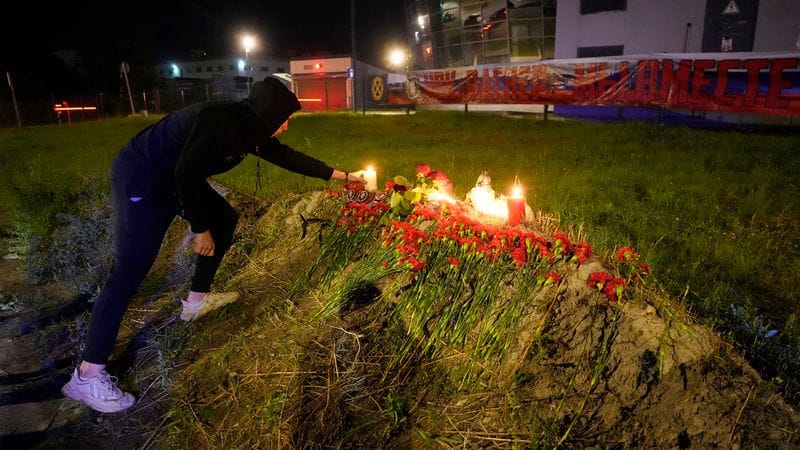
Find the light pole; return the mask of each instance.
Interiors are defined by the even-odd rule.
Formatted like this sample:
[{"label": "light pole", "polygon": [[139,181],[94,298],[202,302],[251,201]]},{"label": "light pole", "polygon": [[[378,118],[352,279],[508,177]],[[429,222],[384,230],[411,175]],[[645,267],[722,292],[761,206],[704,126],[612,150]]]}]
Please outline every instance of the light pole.
[{"label": "light pole", "polygon": [[249,61],[249,54],[250,50],[254,47],[255,43],[255,39],[250,35],[245,35],[242,39],[242,44],[244,48],[245,52],[245,68],[247,80],[247,91],[250,92],[250,79],[252,66]]}]

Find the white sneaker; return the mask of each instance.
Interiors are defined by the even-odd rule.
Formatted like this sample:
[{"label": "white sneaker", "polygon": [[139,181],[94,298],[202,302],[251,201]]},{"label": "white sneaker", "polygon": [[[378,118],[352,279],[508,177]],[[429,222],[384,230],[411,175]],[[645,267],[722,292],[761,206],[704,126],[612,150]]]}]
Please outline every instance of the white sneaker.
[{"label": "white sneaker", "polygon": [[235,292],[224,292],[222,293],[210,293],[206,294],[201,302],[195,303],[190,303],[185,300],[180,300],[183,306],[180,318],[185,321],[192,321],[197,319],[210,312],[239,299],[239,293]]},{"label": "white sneaker", "polygon": [[86,379],[81,378],[76,367],[69,382],[62,387],[62,393],[67,397],[85,404],[94,410],[105,413],[113,413],[122,411],[127,409],[134,405],[136,399],[132,394],[124,392],[117,387],[117,378],[109,375],[105,370],[101,370],[97,375]]}]

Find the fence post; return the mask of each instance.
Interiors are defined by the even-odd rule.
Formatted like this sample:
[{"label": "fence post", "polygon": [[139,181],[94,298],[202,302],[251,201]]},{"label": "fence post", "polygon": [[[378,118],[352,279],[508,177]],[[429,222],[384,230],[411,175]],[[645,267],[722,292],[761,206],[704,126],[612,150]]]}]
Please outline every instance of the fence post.
[{"label": "fence post", "polygon": [[364,75],[363,74],[361,78],[362,96],[362,115],[366,115],[366,84]]},{"label": "fence post", "polygon": [[98,118],[104,117],[105,113],[104,112],[104,103],[103,99],[104,95],[103,92],[99,92],[98,96],[99,98],[99,109]]},{"label": "fence post", "polygon": [[18,106],[16,98],[12,79],[10,71],[6,71],[7,79],[8,83],[11,93],[12,97],[12,101],[14,105],[15,113],[18,127],[21,128],[21,120]]}]

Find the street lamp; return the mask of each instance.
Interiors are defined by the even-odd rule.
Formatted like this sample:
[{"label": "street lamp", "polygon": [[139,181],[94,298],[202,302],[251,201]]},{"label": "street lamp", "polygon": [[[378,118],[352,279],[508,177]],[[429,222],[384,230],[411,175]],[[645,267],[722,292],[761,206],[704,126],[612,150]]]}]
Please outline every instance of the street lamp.
[{"label": "street lamp", "polygon": [[399,48],[390,50],[388,55],[388,59],[391,66],[397,68],[403,67],[407,71],[407,64],[409,57],[407,50]]},{"label": "street lamp", "polygon": [[250,92],[250,78],[252,69],[252,65],[249,61],[249,52],[254,48],[255,44],[255,40],[253,36],[249,35],[244,35],[242,38],[242,44],[244,48],[245,52],[245,66],[247,81],[247,91]]}]

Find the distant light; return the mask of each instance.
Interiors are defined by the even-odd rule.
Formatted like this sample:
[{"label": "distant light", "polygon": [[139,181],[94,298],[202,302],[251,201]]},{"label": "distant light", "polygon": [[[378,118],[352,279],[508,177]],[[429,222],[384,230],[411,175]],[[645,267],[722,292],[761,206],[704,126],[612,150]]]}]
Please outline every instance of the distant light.
[{"label": "distant light", "polygon": [[400,49],[395,49],[390,52],[389,57],[390,64],[394,66],[400,66],[404,64],[406,59],[406,55],[404,50]]},{"label": "distant light", "polygon": [[254,48],[255,44],[255,40],[253,36],[249,35],[244,35],[242,38],[242,44],[245,49],[246,52],[249,52]]},{"label": "distant light", "polygon": [[323,66],[322,63],[315,63],[314,65],[314,69],[319,70],[320,68],[321,70]]},{"label": "distant light", "polygon": [[420,27],[420,28],[424,29],[425,27],[424,25],[425,21],[425,17],[423,16],[418,16],[417,20]]},{"label": "distant light", "polygon": [[56,112],[67,111],[93,111],[97,110],[97,107],[93,106],[84,106],[74,107],[62,106],[61,104],[57,104],[53,107]]},{"label": "distant light", "polygon": [[172,73],[174,77],[179,77],[180,73],[180,69],[179,68],[176,64],[172,63],[171,66]]},{"label": "distant light", "polygon": [[322,99],[320,98],[298,98],[298,101],[303,102],[322,102]]},{"label": "distant light", "polygon": [[244,71],[245,67],[245,63],[244,61],[240,59],[238,62],[238,67],[239,71]]},{"label": "distant light", "polygon": [[432,52],[432,48],[430,46],[426,46],[424,50],[427,55],[430,55]]}]

